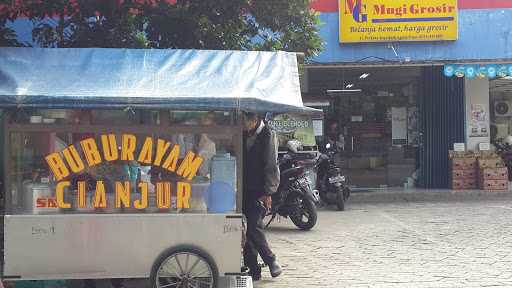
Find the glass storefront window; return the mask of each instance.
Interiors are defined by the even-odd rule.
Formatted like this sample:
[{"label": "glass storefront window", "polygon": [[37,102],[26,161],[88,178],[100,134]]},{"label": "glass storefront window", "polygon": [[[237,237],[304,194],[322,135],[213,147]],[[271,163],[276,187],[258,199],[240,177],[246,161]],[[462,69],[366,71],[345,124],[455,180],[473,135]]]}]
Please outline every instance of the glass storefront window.
[{"label": "glass storefront window", "polygon": [[163,111],[155,111],[127,108],[122,110],[97,110],[75,109],[20,109],[13,113],[12,122],[19,124],[75,124],[94,124],[99,125],[103,124],[114,125],[126,125],[135,124],[160,125]]},{"label": "glass storefront window", "polygon": [[209,112],[203,111],[174,111],[170,113],[171,117],[171,124],[174,125],[230,125],[234,120],[232,112],[210,111]]},{"label": "glass storefront window", "polygon": [[20,109],[12,114],[11,121],[15,123],[22,124],[75,124],[84,123],[88,121],[88,113],[86,113],[82,110],[58,109]]},{"label": "glass storefront window", "polygon": [[161,133],[139,134],[128,131],[79,133],[72,131],[58,132],[11,132],[9,136],[10,157],[7,169],[11,198],[10,205],[12,213],[19,214],[94,213],[179,213],[235,212],[237,182],[236,167],[238,159],[232,135],[216,133],[205,129],[204,133]]},{"label": "glass storefront window", "polygon": [[116,125],[137,124],[141,124],[142,122],[143,115],[142,111],[129,108],[122,110],[90,110],[91,120],[92,124],[103,124]]},{"label": "glass storefront window", "polygon": [[312,96],[326,95],[325,99],[329,102],[324,124],[324,135],[319,143],[326,141],[335,142],[338,147],[337,162],[353,187],[364,189],[370,189],[392,187],[410,187],[417,178],[419,166],[418,157],[420,144],[419,129],[419,110],[422,97],[422,69],[415,67],[353,67],[349,68],[335,68],[317,69],[308,74],[310,91],[309,99],[317,99]]}]

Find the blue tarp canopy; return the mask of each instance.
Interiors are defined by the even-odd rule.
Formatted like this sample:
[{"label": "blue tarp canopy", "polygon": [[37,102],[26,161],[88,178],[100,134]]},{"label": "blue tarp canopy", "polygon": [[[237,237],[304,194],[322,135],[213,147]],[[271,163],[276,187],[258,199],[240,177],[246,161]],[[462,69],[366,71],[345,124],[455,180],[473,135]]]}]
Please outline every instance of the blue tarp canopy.
[{"label": "blue tarp canopy", "polygon": [[251,111],[284,112],[301,112],[313,110],[302,106],[297,61],[294,53],[279,52],[190,50],[148,49],[116,49],[94,48],[72,49],[12,48],[0,48],[0,107],[94,108],[121,108],[126,107],[209,110],[237,109]]}]

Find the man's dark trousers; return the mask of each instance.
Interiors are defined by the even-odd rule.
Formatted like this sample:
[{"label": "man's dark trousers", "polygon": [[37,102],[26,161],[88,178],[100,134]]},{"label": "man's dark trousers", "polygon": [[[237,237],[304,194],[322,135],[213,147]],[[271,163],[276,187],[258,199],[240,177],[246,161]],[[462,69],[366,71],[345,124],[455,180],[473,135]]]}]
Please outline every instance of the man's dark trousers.
[{"label": "man's dark trousers", "polygon": [[250,270],[252,275],[259,275],[262,269],[258,266],[257,259],[258,253],[267,265],[275,261],[275,256],[270,249],[264,233],[263,224],[263,218],[265,214],[264,207],[254,199],[245,205],[243,211],[247,221],[246,243],[244,249],[244,263]]}]

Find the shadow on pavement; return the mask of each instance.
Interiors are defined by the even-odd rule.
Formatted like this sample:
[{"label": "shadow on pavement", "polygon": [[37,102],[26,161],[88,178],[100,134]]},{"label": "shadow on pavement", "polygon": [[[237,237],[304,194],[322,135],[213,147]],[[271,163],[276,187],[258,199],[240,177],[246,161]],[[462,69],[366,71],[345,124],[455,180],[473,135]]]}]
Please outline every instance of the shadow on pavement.
[{"label": "shadow on pavement", "polygon": [[314,231],[314,227],[312,230],[308,231],[304,231],[299,229],[292,224],[289,225],[291,226],[271,226],[264,230],[278,234],[291,234],[306,233]]}]

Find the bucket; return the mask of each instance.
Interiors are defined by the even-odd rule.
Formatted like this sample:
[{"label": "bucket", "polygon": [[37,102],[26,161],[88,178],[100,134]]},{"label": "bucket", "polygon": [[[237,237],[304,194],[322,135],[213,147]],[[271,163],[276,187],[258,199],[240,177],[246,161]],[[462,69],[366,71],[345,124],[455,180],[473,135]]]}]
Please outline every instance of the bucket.
[{"label": "bucket", "polygon": [[236,203],[236,193],[234,188],[228,183],[220,181],[216,182],[212,182],[206,191],[204,195],[204,199],[207,204],[209,214],[210,213],[229,213],[235,211]]}]

